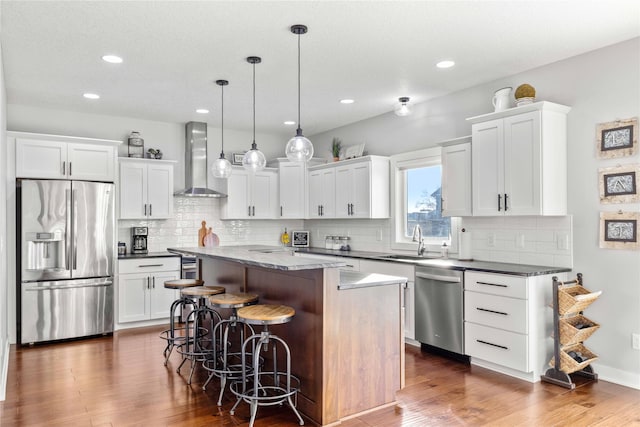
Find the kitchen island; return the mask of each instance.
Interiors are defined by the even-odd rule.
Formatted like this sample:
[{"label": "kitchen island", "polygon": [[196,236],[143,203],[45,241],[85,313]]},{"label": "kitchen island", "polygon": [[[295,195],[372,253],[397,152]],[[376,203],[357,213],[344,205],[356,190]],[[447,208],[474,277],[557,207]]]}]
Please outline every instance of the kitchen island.
[{"label": "kitchen island", "polygon": [[228,292],[241,291],[257,293],[262,304],[281,304],[293,307],[297,313],[290,323],[271,327],[273,332],[284,339],[291,348],[293,373],[301,380],[297,406],[301,413],[319,425],[339,424],[343,420],[370,410],[395,403],[395,393],[404,385],[403,298],[403,285],[408,279],[403,277],[339,271],[345,263],[295,256],[289,251],[275,251],[237,247],[191,248],[170,249],[197,256],[200,262],[201,276],[205,283],[225,286]]}]

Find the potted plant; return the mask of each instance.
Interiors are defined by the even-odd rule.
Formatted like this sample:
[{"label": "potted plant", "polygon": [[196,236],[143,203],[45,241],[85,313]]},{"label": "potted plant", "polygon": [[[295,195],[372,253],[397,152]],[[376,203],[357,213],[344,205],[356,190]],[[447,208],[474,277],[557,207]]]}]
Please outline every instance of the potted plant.
[{"label": "potted plant", "polygon": [[342,143],[340,139],[335,137],[334,137],[332,141],[332,150],[333,158],[335,162],[339,161],[340,153],[342,147]]}]

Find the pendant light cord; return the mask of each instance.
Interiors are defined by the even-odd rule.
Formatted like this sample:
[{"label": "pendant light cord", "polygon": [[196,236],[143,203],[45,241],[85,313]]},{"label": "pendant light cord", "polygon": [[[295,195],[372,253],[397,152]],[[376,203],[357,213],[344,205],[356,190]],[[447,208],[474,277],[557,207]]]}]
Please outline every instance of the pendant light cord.
[{"label": "pendant light cord", "polygon": [[300,106],[301,102],[301,73],[300,46],[300,34],[298,34],[298,130],[302,129],[301,128],[300,121],[300,110],[301,110]]},{"label": "pendant light cord", "polygon": [[256,97],[255,80],[255,62],[253,62],[253,113],[253,144],[252,148],[255,148],[255,116],[256,106],[255,101]]},{"label": "pendant light cord", "polygon": [[221,147],[221,158],[224,158],[224,85],[221,85],[221,142],[222,140]]}]

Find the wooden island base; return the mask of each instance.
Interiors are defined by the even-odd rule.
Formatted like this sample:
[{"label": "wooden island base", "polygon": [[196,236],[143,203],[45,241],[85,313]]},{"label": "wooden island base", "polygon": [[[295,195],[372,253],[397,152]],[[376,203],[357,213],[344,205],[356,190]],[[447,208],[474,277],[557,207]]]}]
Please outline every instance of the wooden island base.
[{"label": "wooden island base", "polygon": [[293,307],[297,313],[289,324],[270,326],[271,331],[285,340],[291,349],[293,374],[301,380],[297,409],[315,423],[323,426],[340,424],[341,421],[375,409],[395,403],[395,394],[404,384],[404,370],[402,296],[402,280],[387,284],[344,286],[339,290],[341,273],[336,267],[292,270],[276,269],[248,265],[244,263],[214,258],[200,256],[202,277],[207,285],[219,284],[226,287],[227,292],[240,291],[258,293],[261,304],[281,304]]}]

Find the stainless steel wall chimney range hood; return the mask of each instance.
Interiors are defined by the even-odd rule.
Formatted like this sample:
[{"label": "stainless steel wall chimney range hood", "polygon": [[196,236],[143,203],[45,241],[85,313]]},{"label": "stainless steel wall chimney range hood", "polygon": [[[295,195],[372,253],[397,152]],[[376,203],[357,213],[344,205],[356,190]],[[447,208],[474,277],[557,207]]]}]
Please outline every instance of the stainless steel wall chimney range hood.
[{"label": "stainless steel wall chimney range hood", "polygon": [[227,195],[211,189],[208,186],[207,145],[207,124],[202,122],[188,122],[185,127],[186,132],[185,147],[185,189],[174,193],[175,196],[190,197],[201,197],[222,198],[227,197]]}]

